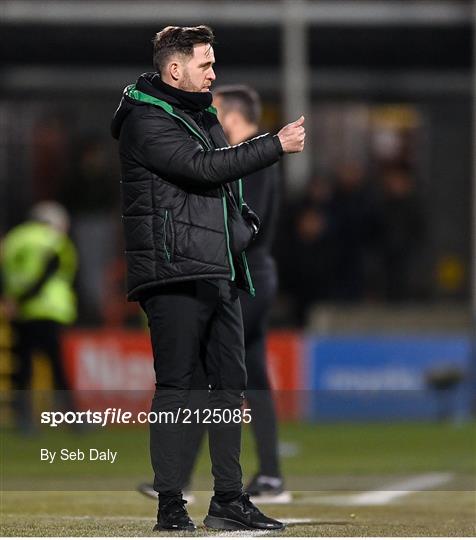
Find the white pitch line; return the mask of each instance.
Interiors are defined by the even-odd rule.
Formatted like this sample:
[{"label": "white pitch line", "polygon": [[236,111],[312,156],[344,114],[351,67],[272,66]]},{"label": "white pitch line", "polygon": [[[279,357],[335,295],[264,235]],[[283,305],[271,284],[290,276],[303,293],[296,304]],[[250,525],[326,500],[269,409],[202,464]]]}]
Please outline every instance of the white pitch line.
[{"label": "white pitch line", "polygon": [[327,503],[334,504],[338,506],[375,506],[387,504],[398,498],[423,490],[435,487],[449,482],[455,476],[451,473],[430,473],[428,474],[416,476],[396,483],[385,486],[378,490],[367,491],[362,493],[350,495],[320,496],[301,499],[297,500],[296,503]]},{"label": "white pitch line", "polygon": [[215,533],[219,532],[219,537],[247,537],[264,536],[274,532],[275,531],[269,530],[239,530],[235,531],[211,531]]},{"label": "white pitch line", "polygon": [[276,518],[277,520],[282,522],[286,524],[300,524],[311,523],[315,520],[311,518]]}]

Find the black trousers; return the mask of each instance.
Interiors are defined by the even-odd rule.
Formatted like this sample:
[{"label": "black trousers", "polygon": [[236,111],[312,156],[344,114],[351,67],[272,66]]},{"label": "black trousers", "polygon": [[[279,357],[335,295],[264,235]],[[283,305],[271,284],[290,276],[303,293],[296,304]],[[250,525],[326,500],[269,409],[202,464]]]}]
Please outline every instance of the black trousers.
[{"label": "black trousers", "polygon": [[[253,271],[253,279],[257,293],[254,298],[243,292],[239,292],[243,316],[245,343],[245,361],[247,373],[247,389],[245,393],[247,405],[251,410],[252,421],[251,426],[255,440],[256,450],[258,456],[259,474],[276,477],[281,476],[278,457],[277,422],[275,408],[266,363],[266,338],[269,314],[277,289],[277,279],[276,272],[271,268],[263,272]],[[204,425],[195,423],[185,426],[188,444],[183,448],[182,487],[190,484],[194,467],[206,429]],[[199,365],[193,374],[193,385],[195,389],[192,395],[192,405],[194,409],[200,409],[207,402],[206,375]],[[199,388],[203,389],[200,393]]]},{"label": "black trousers", "polygon": [[55,402],[60,409],[74,410],[73,401],[65,374],[60,348],[60,334],[63,326],[55,321],[47,320],[32,320],[30,321],[13,321],[12,325],[14,337],[13,352],[15,364],[15,369],[13,377],[13,384],[16,391],[14,403],[18,424],[22,427],[29,428],[33,425],[31,395],[30,389],[32,374],[32,361],[34,353],[41,353],[47,356],[51,363],[55,393]]},{"label": "black trousers", "polygon": [[[162,287],[140,303],[147,315],[150,329],[156,378],[156,389],[152,403],[152,409],[160,418],[160,413],[172,412],[176,415],[180,408],[194,409],[194,401],[198,393],[203,395],[203,381],[197,389],[194,377],[198,364],[203,368],[208,386],[208,408],[238,410],[242,407],[246,382],[243,327],[240,301],[234,285],[227,281],[192,281]],[[160,421],[150,424],[150,448],[152,465],[155,473],[154,488],[161,494],[173,495],[180,494],[183,483],[183,460],[184,450],[189,443],[187,430],[182,423]],[[241,442],[241,423],[228,422],[207,423],[215,492],[226,493],[242,491],[242,473],[239,461]]]},{"label": "black trousers", "polygon": [[278,449],[277,418],[266,363],[266,342],[269,314],[277,289],[277,280],[276,273],[270,271],[264,272],[254,271],[253,278],[257,295],[253,298],[245,294],[241,297],[244,323],[245,345],[245,360],[248,377],[246,396],[247,404],[251,409],[252,420],[251,425],[255,441],[259,464],[259,474],[277,477],[281,475],[279,466]]}]

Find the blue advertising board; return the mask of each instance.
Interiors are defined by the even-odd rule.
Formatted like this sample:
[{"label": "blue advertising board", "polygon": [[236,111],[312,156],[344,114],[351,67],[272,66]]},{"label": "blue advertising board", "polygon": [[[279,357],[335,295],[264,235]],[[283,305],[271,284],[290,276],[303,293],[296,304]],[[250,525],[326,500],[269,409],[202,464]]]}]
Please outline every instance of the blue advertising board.
[{"label": "blue advertising board", "polygon": [[[470,353],[470,342],[468,336],[338,336],[322,338],[309,338],[307,345],[307,376],[311,389],[309,415],[312,420],[404,420],[432,419],[443,416],[454,417],[461,413],[467,397],[465,379],[469,371]],[[437,391],[429,384],[430,377],[437,372],[461,376],[461,382],[455,382],[449,390]]]}]

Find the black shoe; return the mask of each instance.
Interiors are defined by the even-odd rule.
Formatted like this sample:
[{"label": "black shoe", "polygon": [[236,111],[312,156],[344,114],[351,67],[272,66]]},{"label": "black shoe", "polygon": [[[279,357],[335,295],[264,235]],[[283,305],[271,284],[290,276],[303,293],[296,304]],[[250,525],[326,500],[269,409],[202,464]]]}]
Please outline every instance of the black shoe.
[{"label": "black shoe", "polygon": [[284,490],[284,483],[282,478],[256,474],[252,479],[245,489],[255,503],[261,503],[284,504],[288,503],[292,501],[292,496],[290,492]]},{"label": "black shoe", "polygon": [[186,501],[179,497],[172,499],[163,505],[159,506],[158,521],[152,531],[172,530],[183,531],[192,531],[196,529],[196,527],[190,518],[185,507]]},{"label": "black shoe", "polygon": [[285,524],[266,516],[250,501],[248,494],[244,493],[238,499],[225,503],[217,502],[214,497],[211,500],[208,514],[204,520],[204,524],[208,529],[223,530],[248,530],[253,529],[276,530],[281,530],[285,528]]}]

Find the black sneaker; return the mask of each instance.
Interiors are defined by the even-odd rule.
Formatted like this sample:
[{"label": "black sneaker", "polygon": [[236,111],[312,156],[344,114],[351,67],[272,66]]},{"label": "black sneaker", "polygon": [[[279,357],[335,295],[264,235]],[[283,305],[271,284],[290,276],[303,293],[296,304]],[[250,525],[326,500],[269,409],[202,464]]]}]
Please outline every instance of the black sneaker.
[{"label": "black sneaker", "polygon": [[196,527],[190,518],[185,507],[187,501],[180,498],[175,498],[162,505],[159,506],[158,517],[158,523],[154,526],[153,531],[173,530],[182,531],[192,531],[196,529]]},{"label": "black sneaker", "polygon": [[292,501],[292,496],[290,492],[284,490],[284,480],[280,477],[274,477],[258,474],[256,474],[245,488],[245,490],[251,497],[254,503],[286,504]]},{"label": "black sneaker", "polygon": [[285,524],[266,516],[251,502],[248,494],[244,493],[238,499],[225,503],[221,503],[217,501],[212,496],[209,509],[208,514],[204,520],[204,524],[207,528],[217,530],[248,530],[253,529],[276,530],[281,530],[285,528]]}]

